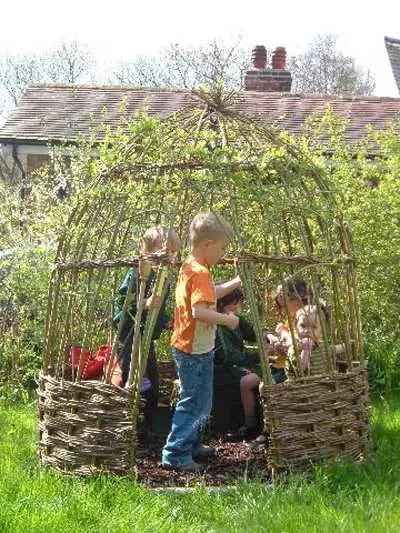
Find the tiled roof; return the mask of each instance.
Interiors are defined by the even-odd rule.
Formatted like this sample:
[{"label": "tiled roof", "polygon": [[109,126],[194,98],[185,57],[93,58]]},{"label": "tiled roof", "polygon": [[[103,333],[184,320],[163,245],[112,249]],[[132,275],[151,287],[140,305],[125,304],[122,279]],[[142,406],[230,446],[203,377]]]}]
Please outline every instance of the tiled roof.
[{"label": "tiled roof", "polygon": [[[150,113],[165,117],[186,105],[190,105],[195,97],[190,91],[173,89],[149,89],[126,87],[100,86],[32,86],[26,90],[21,102],[10,114],[0,131],[0,142],[13,142],[32,144],[44,144],[50,141],[73,141],[78,133],[87,134],[90,125],[105,123],[115,127],[117,123],[121,100],[125,99],[127,112],[131,113],[147,105]],[[337,113],[349,119],[346,136],[349,141],[355,141],[363,135],[368,124],[377,129],[383,128],[389,120],[400,116],[400,98],[378,97],[335,97],[323,95],[312,95],[288,93],[266,93],[247,91],[242,91],[235,94],[232,100],[232,107],[236,110],[251,116],[257,117],[266,123],[274,123],[294,134],[301,132],[305,121],[311,114],[323,114],[328,104]],[[107,108],[107,115],[101,112]]]},{"label": "tiled roof", "polygon": [[385,37],[385,43],[394,76],[399,92],[400,94],[400,39],[396,39],[387,37]]}]

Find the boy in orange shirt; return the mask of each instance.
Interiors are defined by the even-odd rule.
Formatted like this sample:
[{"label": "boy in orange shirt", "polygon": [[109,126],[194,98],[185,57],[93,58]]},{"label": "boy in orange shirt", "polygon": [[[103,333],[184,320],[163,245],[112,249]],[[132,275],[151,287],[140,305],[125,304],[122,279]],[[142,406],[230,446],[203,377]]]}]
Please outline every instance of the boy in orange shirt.
[{"label": "boy in orange shirt", "polygon": [[216,326],[220,324],[235,330],[240,320],[235,315],[216,312],[216,299],[222,297],[241,285],[241,281],[239,277],[215,287],[212,280],[210,269],[223,255],[232,235],[232,230],[223,218],[213,213],[198,213],[190,225],[190,236],[191,253],[181,267],[176,289],[176,303],[174,317],[174,330],[172,338],[172,350],[180,382],[179,398],[173,416],[171,430],[162,452],[162,466],[190,472],[200,472],[203,466],[195,462],[192,458],[213,456],[216,451],[201,444],[202,431],[211,413],[213,380],[213,363]]}]

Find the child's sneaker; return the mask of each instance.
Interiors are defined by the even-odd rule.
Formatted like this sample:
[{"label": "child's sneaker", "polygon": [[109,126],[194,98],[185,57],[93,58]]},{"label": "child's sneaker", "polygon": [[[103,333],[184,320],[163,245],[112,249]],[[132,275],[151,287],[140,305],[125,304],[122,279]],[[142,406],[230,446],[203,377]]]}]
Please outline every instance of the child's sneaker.
[{"label": "child's sneaker", "polygon": [[229,442],[235,442],[254,439],[259,433],[258,428],[254,427],[241,426],[238,430],[234,432],[230,432],[226,435],[225,440]]},{"label": "child's sneaker", "polygon": [[169,463],[162,463],[163,468],[171,470],[175,470],[183,472],[187,472],[200,473],[204,470],[204,466],[192,460],[186,462],[174,465]]},{"label": "child's sneaker", "polygon": [[249,442],[247,442],[247,446],[252,449],[254,449],[260,446],[264,446],[268,444],[268,440],[266,436],[262,434],[261,434],[258,436],[253,440]]},{"label": "child's sneaker", "polygon": [[212,457],[216,455],[216,449],[212,447],[204,445],[201,445],[200,447],[196,449],[193,453],[193,457],[196,458],[207,458]]}]

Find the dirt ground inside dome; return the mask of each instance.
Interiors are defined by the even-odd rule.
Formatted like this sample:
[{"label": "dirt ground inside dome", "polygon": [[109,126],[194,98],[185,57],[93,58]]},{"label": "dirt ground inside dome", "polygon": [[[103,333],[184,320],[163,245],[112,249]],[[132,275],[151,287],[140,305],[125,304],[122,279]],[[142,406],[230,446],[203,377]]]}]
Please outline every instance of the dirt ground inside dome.
[{"label": "dirt ground inside dome", "polygon": [[146,457],[137,459],[138,481],[151,488],[160,487],[179,487],[195,485],[199,483],[209,486],[226,486],[240,480],[245,481],[252,479],[266,480],[270,478],[271,471],[268,469],[265,444],[252,449],[244,442],[225,442],[221,437],[206,443],[216,448],[216,456],[205,460],[197,460],[205,465],[205,469],[201,474],[189,473],[183,473],[178,471],[163,468],[161,464],[161,451],[166,439],[157,438],[150,444]]}]

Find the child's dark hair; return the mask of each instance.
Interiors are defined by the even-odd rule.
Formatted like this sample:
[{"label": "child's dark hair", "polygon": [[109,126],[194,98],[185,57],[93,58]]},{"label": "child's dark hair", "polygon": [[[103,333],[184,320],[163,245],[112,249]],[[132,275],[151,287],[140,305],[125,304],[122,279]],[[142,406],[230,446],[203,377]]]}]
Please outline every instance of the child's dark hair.
[{"label": "child's dark hair", "polygon": [[[239,288],[236,288],[228,294],[217,300],[217,311],[222,313],[225,307],[231,304],[242,303],[244,299],[243,291]],[[220,281],[216,282],[217,286],[225,282],[224,281]]]},{"label": "child's dark hair", "polygon": [[288,298],[296,298],[300,300],[305,306],[312,298],[312,292],[308,289],[307,284],[303,279],[295,278],[288,281],[287,286],[287,292]]},{"label": "child's dark hair", "polygon": [[[308,289],[307,284],[305,281],[299,278],[295,278],[285,281],[288,300],[294,298],[299,299],[304,306],[309,302],[311,295]],[[279,312],[283,311],[283,286],[279,285],[275,294],[274,300],[276,305]]]},{"label": "child's dark hair", "polygon": [[[302,278],[293,278],[286,281],[287,293],[288,300],[293,298],[300,300],[303,305],[311,304],[314,300],[312,290],[308,288],[307,284]],[[274,298],[276,306],[278,318],[282,319],[285,313],[284,305],[282,301],[283,295],[283,288],[280,284]],[[323,300],[320,300],[320,306],[327,322],[329,322],[329,313]]]}]

